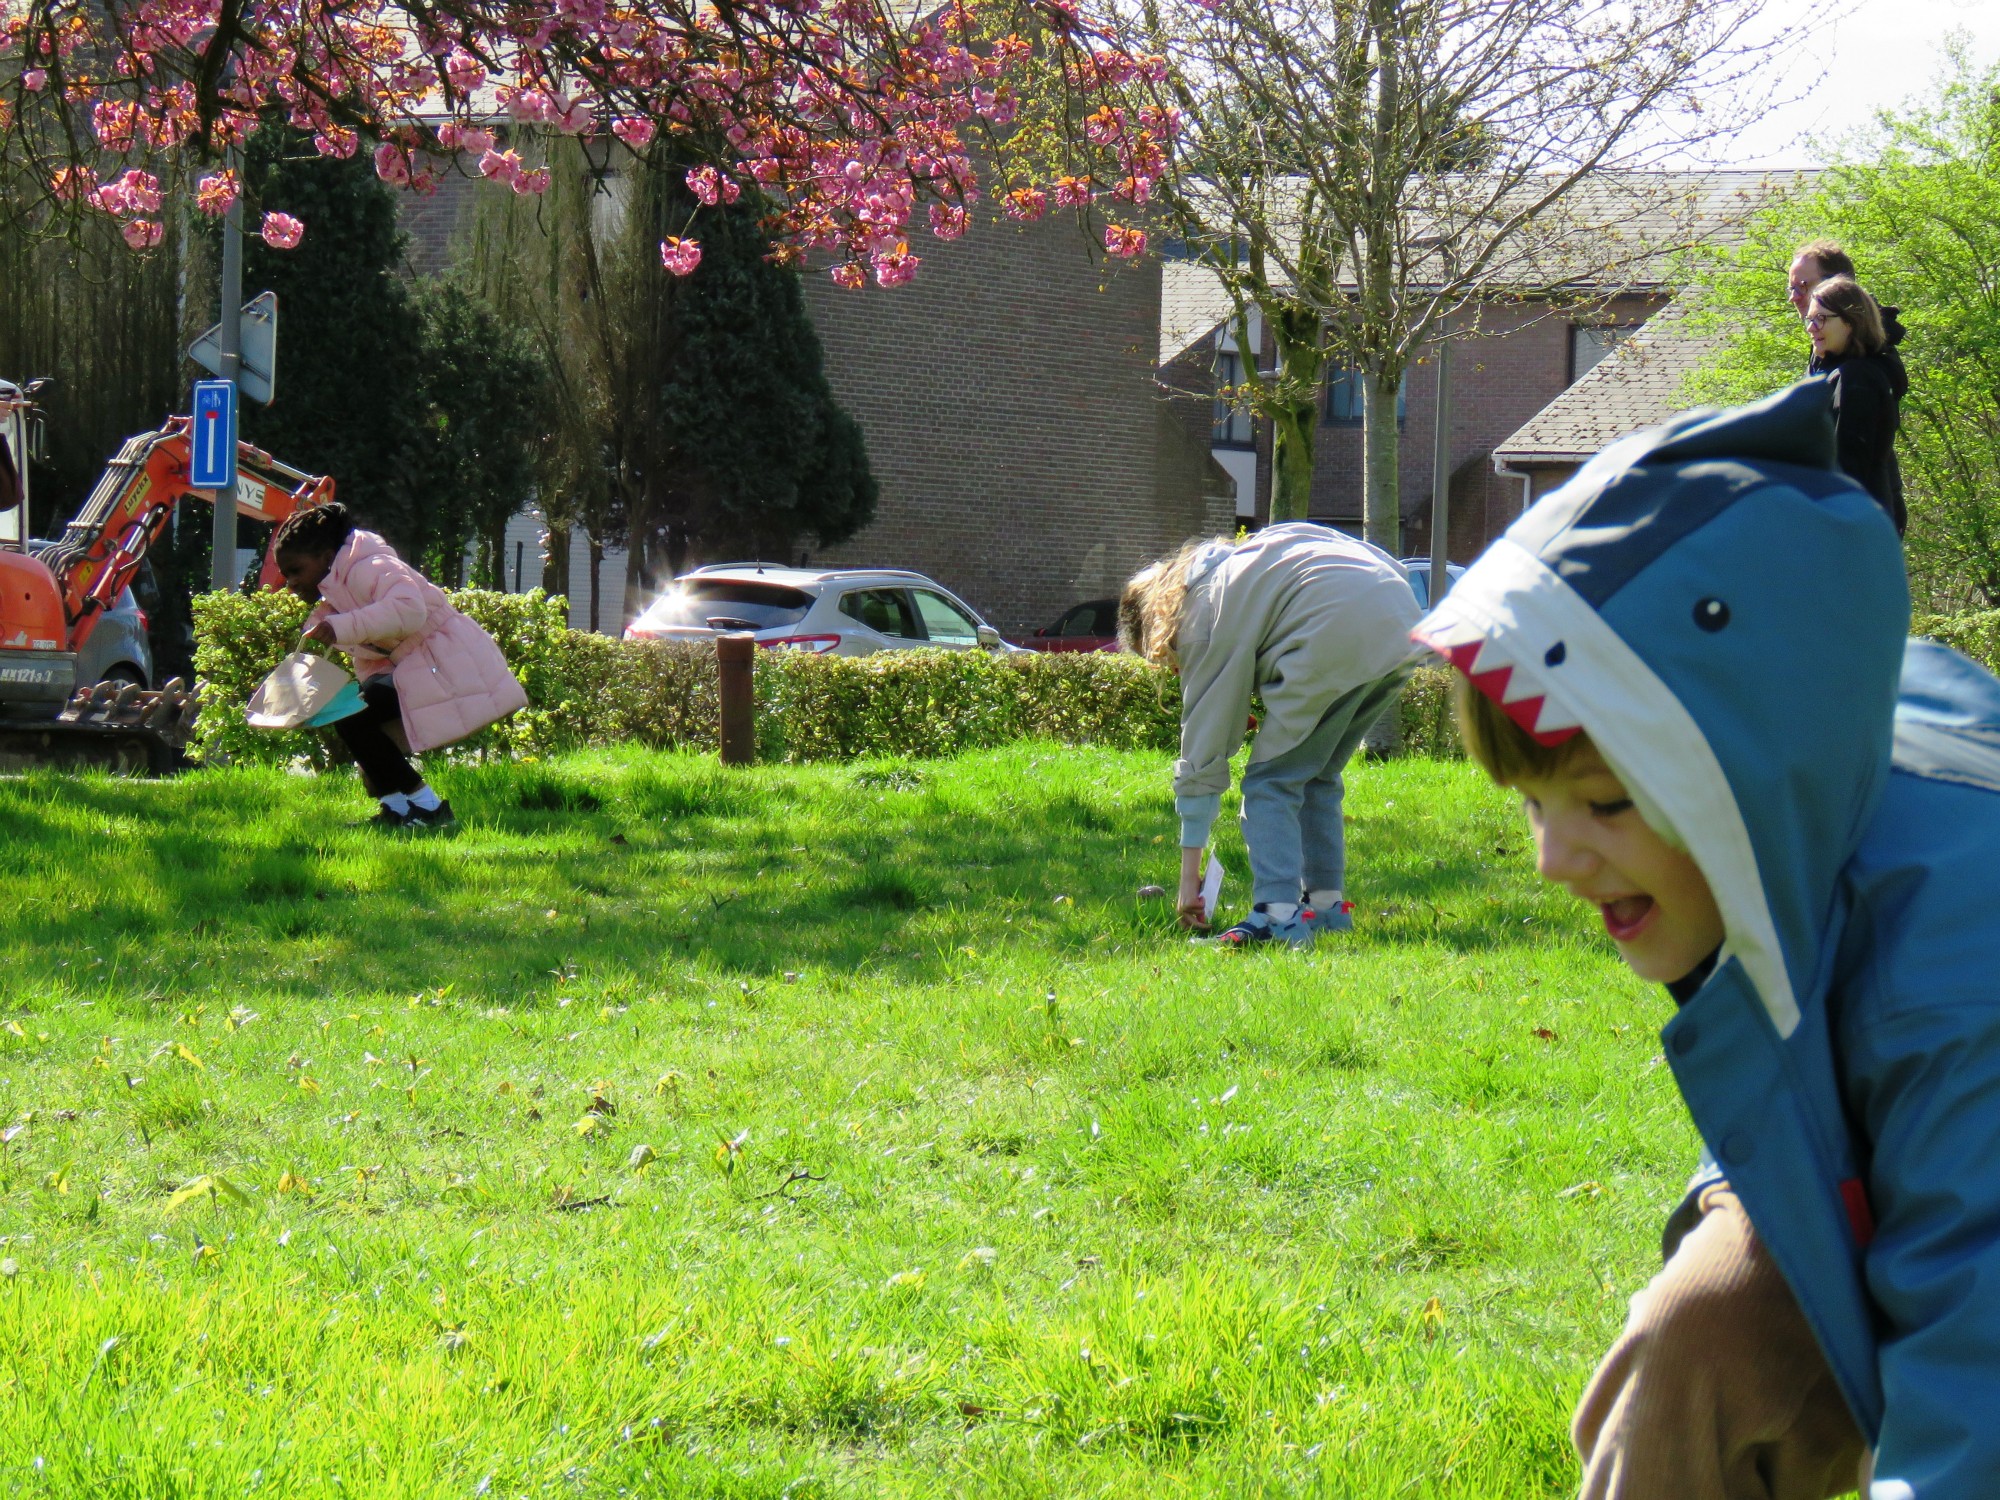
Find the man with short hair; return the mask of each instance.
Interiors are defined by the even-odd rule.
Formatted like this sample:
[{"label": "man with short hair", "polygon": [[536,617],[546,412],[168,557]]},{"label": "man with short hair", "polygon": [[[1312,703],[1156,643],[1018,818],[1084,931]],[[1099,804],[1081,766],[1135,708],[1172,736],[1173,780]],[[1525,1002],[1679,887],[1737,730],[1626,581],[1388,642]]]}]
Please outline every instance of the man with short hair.
[{"label": "man with short hair", "polygon": [[1858,278],[1853,261],[1838,243],[1822,239],[1809,242],[1798,249],[1789,269],[1788,280],[1788,297],[1802,321],[1806,316],[1812,290],[1819,282],[1836,275],[1845,275]]}]

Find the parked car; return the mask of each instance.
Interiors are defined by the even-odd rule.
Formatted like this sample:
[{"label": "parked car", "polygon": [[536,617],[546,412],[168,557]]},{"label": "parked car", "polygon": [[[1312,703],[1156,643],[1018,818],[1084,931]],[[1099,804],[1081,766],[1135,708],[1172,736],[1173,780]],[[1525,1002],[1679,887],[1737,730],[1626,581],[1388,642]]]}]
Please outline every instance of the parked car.
[{"label": "parked car", "polygon": [[1073,606],[1053,623],[1020,640],[1016,643],[1031,650],[1051,652],[1115,651],[1119,649],[1117,633],[1117,599],[1108,598],[1089,601]]},{"label": "parked car", "polygon": [[[1399,559],[1400,564],[1406,571],[1420,607],[1427,611],[1431,608],[1430,592],[1429,588],[1431,561],[1428,557]],[[1463,566],[1447,563],[1447,578],[1453,586],[1466,570]]]},{"label": "parked car", "polygon": [[[149,638],[149,621],[130,586],[120,591],[111,608],[103,613],[90,633],[77,657],[76,682],[80,687],[107,681],[135,684],[142,688],[154,687],[154,663]],[[39,555],[56,544],[47,540],[31,540],[28,545],[32,555]],[[140,587],[152,588],[150,569],[141,563]]]},{"label": "parked car", "polygon": [[924,647],[1018,651],[959,598],[923,574],[901,570],[807,570],[749,563],[707,566],[679,577],[624,632],[627,640],[708,639],[727,632],[750,632],[763,647],[848,655]]}]

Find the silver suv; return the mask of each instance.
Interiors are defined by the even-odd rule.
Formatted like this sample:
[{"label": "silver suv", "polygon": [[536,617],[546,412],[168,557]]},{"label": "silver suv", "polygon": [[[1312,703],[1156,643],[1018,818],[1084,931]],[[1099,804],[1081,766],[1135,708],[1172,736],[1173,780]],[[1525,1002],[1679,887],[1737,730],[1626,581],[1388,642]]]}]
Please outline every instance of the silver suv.
[{"label": "silver suv", "polygon": [[1017,651],[960,599],[924,575],[904,570],[876,569],[808,570],[756,564],[704,566],[676,579],[624,632],[627,640],[707,639],[728,632],[751,632],[764,647],[852,655],[911,648],[982,649],[1004,654]]}]

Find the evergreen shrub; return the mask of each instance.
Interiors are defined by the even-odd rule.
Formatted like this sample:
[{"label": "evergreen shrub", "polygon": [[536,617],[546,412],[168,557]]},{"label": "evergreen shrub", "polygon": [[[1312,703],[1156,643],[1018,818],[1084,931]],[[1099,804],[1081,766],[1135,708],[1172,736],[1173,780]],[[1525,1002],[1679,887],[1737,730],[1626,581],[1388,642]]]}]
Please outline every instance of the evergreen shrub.
[{"label": "evergreen shrub", "polygon": [[[881,757],[930,758],[1032,738],[1171,752],[1178,744],[1180,700],[1178,679],[1124,653],[1042,653],[996,656],[980,651],[910,650],[852,658],[795,651],[758,652],[756,682],[760,760],[797,762]],[[567,628],[565,601],[536,591],[518,595],[468,589],[451,594],[454,604],[491,633],[529,694],[530,708],[443,754],[461,758],[493,750],[532,755],[635,743],[660,748],[715,750],[718,712],[714,648],[706,642],[629,642]],[[332,737],[323,731],[272,733],[244,725],[243,707],[265,675],[296,645],[308,607],[286,594],[209,594],[196,599],[197,673],[205,686],[198,753],[247,762],[330,764]],[[1404,740],[1409,753],[1449,756],[1460,754],[1451,719],[1449,669],[1419,669],[1403,696]]]}]

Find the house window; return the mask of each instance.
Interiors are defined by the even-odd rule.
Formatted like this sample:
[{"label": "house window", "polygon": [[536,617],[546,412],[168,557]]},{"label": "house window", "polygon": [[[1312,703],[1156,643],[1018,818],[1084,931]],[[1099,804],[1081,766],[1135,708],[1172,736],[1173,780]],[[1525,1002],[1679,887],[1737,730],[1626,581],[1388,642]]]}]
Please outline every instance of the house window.
[{"label": "house window", "polygon": [[1218,395],[1214,403],[1212,445],[1218,447],[1253,448],[1255,441],[1253,414],[1245,404],[1224,399],[1219,393],[1226,387],[1239,387],[1243,381],[1242,355],[1232,350],[1218,352],[1215,358],[1214,375]]},{"label": "house window", "polygon": [[1637,325],[1579,325],[1572,325],[1570,345],[1571,382],[1578,380],[1635,331]]},{"label": "house window", "polygon": [[[1345,426],[1360,426],[1365,419],[1365,372],[1339,365],[1328,374],[1322,420],[1328,425]],[[1407,415],[1407,386],[1398,388],[1396,416],[1399,427],[1405,422]]]}]

